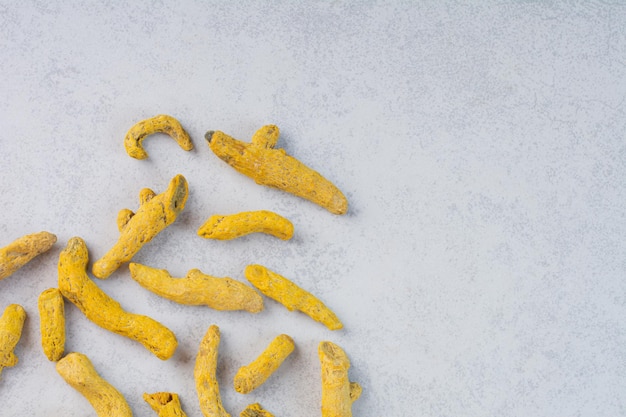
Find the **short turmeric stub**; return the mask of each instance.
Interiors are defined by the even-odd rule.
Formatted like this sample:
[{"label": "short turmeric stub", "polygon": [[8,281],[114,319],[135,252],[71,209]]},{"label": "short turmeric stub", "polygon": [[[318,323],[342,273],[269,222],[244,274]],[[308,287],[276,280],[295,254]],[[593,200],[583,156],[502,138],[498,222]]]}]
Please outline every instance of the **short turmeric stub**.
[{"label": "short turmeric stub", "polygon": [[233,239],[254,233],[263,233],[268,234],[283,240],[289,240],[293,235],[294,228],[292,223],[284,217],[276,213],[266,210],[260,210],[228,215],[213,215],[199,228],[198,235],[206,239],[227,240]]},{"label": "short turmeric stub", "polygon": [[352,417],[351,407],[353,402],[358,399],[361,394],[362,390],[361,386],[355,382],[350,382],[348,378],[348,370],[350,366],[349,360],[345,352],[337,345],[331,342],[323,341],[318,345],[318,351],[321,367],[321,373],[322,395],[321,405],[322,417]]},{"label": "short turmeric stub", "polygon": [[265,350],[252,362],[249,365],[243,366],[239,369],[234,378],[234,387],[237,392],[244,394],[250,393],[264,383],[279,367],[284,361],[293,351],[295,347],[292,337],[282,334],[272,340]]},{"label": "short turmeric stub", "polygon": [[81,353],[74,352],[69,354],[56,363],[56,370],[66,382],[84,396],[90,403],[99,417],[132,417],[132,412],[127,402],[120,392],[108,382],[100,376],[87,356]]},{"label": "short turmeric stub", "polygon": [[194,148],[189,136],[178,120],[171,116],[167,115],[158,115],[151,118],[140,121],[130,128],[125,137],[124,142],[125,149],[128,155],[136,159],[145,159],[149,156],[143,147],[143,141],[148,136],[157,133],[165,133],[174,139],[182,149],[188,151]]},{"label": "short turmeric stub", "polygon": [[65,347],[65,324],[64,301],[61,293],[58,288],[49,288],[41,293],[38,299],[38,308],[40,319],[40,328],[42,348],[49,361],[58,361],[63,356]]},{"label": "short turmeric stub", "polygon": [[18,304],[12,304],[7,306],[0,317],[0,374],[5,367],[12,367],[18,364],[18,358],[15,354],[14,351],[21,337],[24,324],[26,317],[26,313],[23,307]]},{"label": "short turmeric stub", "polygon": [[45,231],[27,235],[21,237],[4,247],[0,248],[0,280],[9,276],[15,272],[38,255],[47,251],[53,246],[57,239],[56,235]]},{"label": "short turmeric stub", "polygon": [[325,325],[331,330],[336,330],[340,329],[344,326],[333,311],[328,308],[325,304],[312,294],[301,288],[286,278],[260,265],[248,265],[245,269],[244,273],[247,279],[262,293],[268,297],[282,304],[290,311],[297,310],[304,313],[313,319]]},{"label": "short turmeric stub", "polygon": [[270,412],[262,408],[262,406],[258,403],[248,405],[240,414],[240,417],[275,417]]},{"label": "short turmeric stub", "polygon": [[187,416],[182,409],[179,397],[176,393],[164,392],[159,392],[151,394],[144,393],[143,398],[157,414],[160,417],[185,417]]}]

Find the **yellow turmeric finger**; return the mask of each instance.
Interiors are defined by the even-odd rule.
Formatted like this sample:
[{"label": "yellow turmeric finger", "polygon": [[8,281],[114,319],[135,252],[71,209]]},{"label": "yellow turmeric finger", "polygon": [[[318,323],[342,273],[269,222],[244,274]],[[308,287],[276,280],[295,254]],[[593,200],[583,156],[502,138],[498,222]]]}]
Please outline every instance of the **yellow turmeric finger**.
[{"label": "yellow turmeric finger", "polygon": [[313,319],[325,325],[331,330],[336,330],[341,329],[343,325],[336,315],[323,303],[312,294],[304,290],[286,278],[260,265],[250,265],[245,268],[244,273],[246,277],[260,292],[269,297],[282,304],[290,311],[297,310],[303,312]]},{"label": "yellow turmeric finger", "polygon": [[249,404],[240,414],[240,417],[274,417],[274,415],[269,412],[261,407],[260,403]]},{"label": "yellow turmeric finger", "polygon": [[124,140],[124,144],[127,154],[136,159],[144,159],[149,156],[144,149],[142,142],[146,137],[155,133],[164,133],[172,137],[179,145],[183,149],[188,151],[194,148],[188,133],[183,128],[179,121],[168,115],[157,115],[157,116],[141,121],[134,125],[127,133]]},{"label": "yellow turmeric finger", "polygon": [[208,131],[205,136],[211,150],[220,158],[239,172],[253,179],[259,184],[277,188],[308,200],[325,208],[335,214],[343,214],[347,213],[348,203],[346,197],[336,186],[316,171],[310,168],[298,160],[286,154],[285,149],[274,149],[279,133],[278,127],[274,125],[269,125],[261,128],[254,135],[251,143],[246,143],[233,138],[220,131]]},{"label": "yellow turmeric finger", "polygon": [[182,409],[178,395],[174,393],[164,392],[157,392],[159,393],[150,394],[144,393],[143,398],[151,407],[156,412],[159,417],[185,417],[187,416]]},{"label": "yellow turmeric finger", "polygon": [[109,251],[100,259],[93,264],[92,272],[97,278],[105,279],[122,264],[131,260],[134,255],[148,242],[152,240],[157,234],[175,221],[178,215],[184,208],[188,195],[188,185],[186,179],[181,175],[177,175],[170,182],[168,189],[161,194],[155,195],[150,189],[144,189],[140,194],[140,199],[143,203],[134,215],[124,210],[118,215],[118,226],[121,230],[119,239]]},{"label": "yellow turmeric finger", "polygon": [[14,350],[18,343],[21,337],[24,323],[26,318],[26,313],[22,306],[16,304],[12,304],[6,307],[0,319],[0,374],[5,367],[14,367],[18,362],[18,357],[15,355]]},{"label": "yellow turmeric finger", "polygon": [[218,350],[220,339],[220,332],[218,326],[211,325],[202,339],[196,359],[194,369],[194,378],[200,406],[202,412],[205,417],[230,417],[223,407],[219,390],[219,386],[216,377]]},{"label": "yellow turmeric finger", "polygon": [[42,348],[47,358],[51,361],[58,361],[64,355],[65,341],[65,324],[64,303],[62,295],[59,289],[55,288],[49,288],[41,293],[38,299],[38,309],[40,317],[40,327]]},{"label": "yellow turmeric finger", "polygon": [[172,356],[177,346],[177,341],[173,332],[160,323],[149,317],[128,312],[123,309],[120,304],[105,293],[87,275],[86,268],[88,261],[88,252],[84,241],[80,238],[76,237],[70,239],[66,247],[60,254],[58,269],[58,286],[64,297],[77,306],[87,318],[99,326],[117,334],[127,337],[140,343],[159,358],[165,360]]},{"label": "yellow turmeric finger", "polygon": [[217,310],[245,310],[255,314],[263,310],[263,299],[254,289],[243,283],[227,277],[219,278],[204,274],[199,269],[193,269],[188,272],[185,278],[173,278],[165,269],[158,269],[135,263],[129,265],[131,277],[143,287],[160,296],[184,305],[204,305]]},{"label": "yellow turmeric finger", "polygon": [[121,393],[107,381],[100,376],[87,356],[81,353],[74,352],[67,355],[57,362],[56,369],[63,379],[87,399],[94,409],[98,417],[128,417],[132,416],[132,412],[127,402]]},{"label": "yellow turmeric finger", "polygon": [[38,255],[49,250],[53,246],[57,239],[55,235],[48,232],[42,231],[42,232],[26,235],[21,237],[4,247],[0,248],[0,279],[4,279],[12,274],[31,260]]},{"label": "yellow turmeric finger", "polygon": [[281,334],[275,338],[261,354],[249,365],[243,366],[239,369],[234,378],[234,387],[237,392],[244,394],[250,393],[266,381],[278,368],[283,362],[293,351],[295,347],[292,338],[285,334]]},{"label": "yellow turmeric finger", "polygon": [[293,235],[293,224],[287,219],[273,212],[265,210],[245,212],[229,215],[215,215],[210,217],[198,230],[198,235],[208,239],[227,240],[236,238],[253,233],[263,233],[272,235],[283,240],[289,240]]},{"label": "yellow turmeric finger", "polygon": [[348,371],[350,364],[348,357],[342,349],[337,345],[331,342],[324,341],[319,344],[318,351],[321,367],[322,398],[321,405],[322,417],[352,417],[351,407],[353,402],[360,396],[362,390],[360,385],[354,382],[350,382],[348,378]]}]

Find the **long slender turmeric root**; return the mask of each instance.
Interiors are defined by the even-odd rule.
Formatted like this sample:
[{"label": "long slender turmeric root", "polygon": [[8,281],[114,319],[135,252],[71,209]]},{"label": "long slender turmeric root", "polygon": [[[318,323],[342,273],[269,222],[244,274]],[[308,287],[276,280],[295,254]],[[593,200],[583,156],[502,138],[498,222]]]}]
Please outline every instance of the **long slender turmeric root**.
[{"label": "long slender turmeric root", "polygon": [[159,392],[151,394],[144,393],[143,398],[151,407],[155,411],[159,417],[187,417],[187,416],[182,409],[178,394],[167,392]]},{"label": "long slender turmeric root", "polygon": [[27,235],[21,237],[4,247],[0,248],[0,280],[9,276],[34,258],[40,254],[49,250],[53,246],[57,239],[55,235],[45,231]]},{"label": "long slender turmeric root", "polygon": [[202,412],[205,417],[230,417],[223,407],[216,375],[218,352],[218,348],[220,340],[220,332],[218,326],[211,325],[202,339],[196,359],[194,370],[194,376],[200,407]]},{"label": "long slender turmeric root", "polygon": [[249,365],[243,366],[239,369],[234,378],[234,387],[237,392],[244,394],[250,393],[264,383],[279,367],[284,361],[293,351],[295,347],[292,338],[285,334],[281,334],[272,340],[266,349],[252,362]]},{"label": "long slender turmeric root", "polygon": [[86,268],[88,261],[88,252],[84,241],[80,238],[75,237],[70,239],[66,247],[60,254],[58,269],[58,286],[64,297],[74,304],[84,313],[87,318],[99,326],[117,334],[127,337],[140,343],[158,357],[163,360],[170,358],[173,354],[177,346],[177,341],[173,332],[159,322],[147,316],[130,313],[123,309],[119,303],[110,297],[97,286],[87,275]]},{"label": "long slender turmeric root", "polygon": [[207,239],[226,240],[233,239],[253,233],[262,233],[269,234],[283,240],[289,240],[293,235],[293,224],[287,219],[273,212],[265,210],[245,212],[229,215],[214,215],[207,219],[197,232],[199,236]]},{"label": "long slender turmeric root", "polygon": [[24,323],[26,318],[26,313],[23,307],[17,304],[12,304],[6,307],[0,319],[0,374],[5,367],[14,367],[18,362],[18,357],[15,355],[14,350],[18,343],[21,337]]},{"label": "long slender turmeric root", "polygon": [[269,297],[282,304],[290,311],[297,310],[304,313],[313,319],[325,325],[331,330],[336,330],[341,329],[343,325],[337,316],[322,302],[312,294],[299,287],[288,279],[260,265],[248,265],[245,269],[244,273],[246,277],[260,292]]},{"label": "long slender turmeric root", "polygon": [[183,128],[179,121],[173,117],[168,115],[158,115],[148,119],[143,120],[132,126],[125,136],[124,143],[125,148],[128,155],[136,159],[146,159],[148,156],[147,152],[144,150],[142,142],[146,137],[155,133],[164,133],[172,137],[179,145],[183,149],[188,151],[194,148],[188,133]]},{"label": "long slender turmeric root", "polygon": [[84,396],[90,403],[99,417],[132,417],[132,412],[126,400],[120,392],[98,374],[92,363],[86,355],[73,351],[57,362],[56,370],[66,382]]},{"label": "long slender turmeric root", "polygon": [[38,299],[38,309],[40,317],[40,327],[42,348],[47,358],[51,361],[58,361],[63,356],[65,347],[65,325],[64,302],[63,297],[59,289],[55,288],[49,288],[41,293]]},{"label": "long slender turmeric root", "polygon": [[140,209],[134,214],[125,208],[118,217],[118,227],[121,233],[119,239],[109,251],[100,259],[93,264],[92,272],[97,278],[105,279],[122,264],[129,261],[146,243],[150,241],[160,232],[175,221],[178,215],[184,208],[188,195],[188,185],[186,180],[180,173],[171,180],[167,190],[157,195],[151,189],[143,189],[140,193]]},{"label": "long slender turmeric root", "polygon": [[279,135],[279,128],[274,125],[266,125],[259,129],[253,136],[251,143],[246,143],[233,138],[220,131],[208,131],[205,136],[211,150],[220,158],[239,172],[255,180],[259,184],[277,188],[308,200],[325,208],[335,214],[343,214],[347,213],[348,203],[346,197],[336,186],[316,171],[310,168],[298,160],[286,154],[285,149],[274,149]]},{"label": "long slender turmeric root", "polygon": [[130,263],[129,267],[132,278],[145,288],[158,295],[181,304],[190,305],[206,305],[211,308],[224,311],[229,310],[245,310],[255,314],[263,310],[263,299],[254,289],[243,283],[227,277],[219,278],[204,274],[199,269],[193,269],[188,272],[185,278],[173,278],[167,270],[153,268],[136,263]]},{"label": "long slender turmeric root", "polygon": [[361,386],[357,383],[348,381],[348,371],[350,364],[348,357],[340,347],[332,342],[324,341],[319,344],[318,351],[321,366],[322,400],[321,405],[322,417],[352,417],[351,407],[353,402],[358,399],[362,391]]}]

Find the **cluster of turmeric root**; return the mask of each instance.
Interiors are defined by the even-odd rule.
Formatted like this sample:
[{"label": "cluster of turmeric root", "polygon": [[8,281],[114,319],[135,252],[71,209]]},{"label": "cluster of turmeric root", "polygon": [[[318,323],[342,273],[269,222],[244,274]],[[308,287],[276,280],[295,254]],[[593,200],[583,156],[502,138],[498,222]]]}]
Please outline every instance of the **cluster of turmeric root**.
[{"label": "cluster of turmeric root", "polygon": [[[183,175],[176,175],[160,195],[147,188],[139,192],[140,206],[136,212],[124,208],[116,217],[120,236],[107,253],[93,264],[91,273],[97,278],[105,279],[127,262],[131,277],[149,291],[180,304],[204,305],[217,310],[243,310],[256,314],[264,309],[262,294],[285,306],[288,310],[301,312],[333,331],[344,327],[333,311],[314,295],[293,282],[261,265],[248,265],[243,273],[251,285],[226,277],[215,277],[193,268],[182,278],[174,278],[165,270],[131,262],[134,255],[160,232],[174,222],[185,206],[188,196],[188,183]],[[57,363],[56,368],[65,381],[84,395],[99,416],[131,416],[132,412],[123,396],[98,374],[87,356],[77,352],[65,354],[65,300],[70,301],[91,321],[100,327],[138,342],[160,359],[167,360],[174,354],[178,343],[173,331],[152,318],[127,311],[92,280],[87,269],[89,258],[87,246],[79,236],[69,240],[60,254],[58,264],[58,287],[42,291],[38,300],[42,349],[47,358]],[[318,173],[275,147],[278,137],[278,127],[271,125],[260,129],[249,144],[234,139],[221,132],[208,132],[206,137],[213,152],[238,171],[253,178],[257,183],[281,189],[318,204],[335,214],[344,214],[347,210],[347,201],[341,191]],[[360,396],[361,386],[348,380],[349,360],[344,351],[334,343],[323,340],[318,347],[321,370],[322,401],[321,408],[323,417],[351,416],[351,404]],[[293,223],[270,210],[211,216],[198,230],[198,236],[209,239],[232,239],[252,233],[266,233],[287,241],[293,234]],[[217,325],[211,325],[201,341],[195,362],[194,375],[200,408],[205,416],[229,416],[222,405],[216,375],[220,332]],[[282,334],[275,337],[256,359],[239,369],[232,383],[236,391],[243,394],[250,393],[266,381],[296,348],[291,336]],[[6,278],[38,255],[50,249],[56,241],[56,236],[46,231],[21,237],[0,250],[0,279]],[[138,159],[147,158],[141,142],[150,134],[161,132],[169,134],[187,151],[193,148],[190,137],[172,116],[160,115],[138,123],[128,131],[124,144],[129,155]],[[0,318],[0,370],[16,365],[18,360],[14,350],[20,339],[26,313],[21,306],[14,304],[7,307]],[[144,399],[159,416],[185,416],[177,393],[159,392],[144,395]],[[273,415],[255,402],[240,413],[241,417],[267,417]]]}]

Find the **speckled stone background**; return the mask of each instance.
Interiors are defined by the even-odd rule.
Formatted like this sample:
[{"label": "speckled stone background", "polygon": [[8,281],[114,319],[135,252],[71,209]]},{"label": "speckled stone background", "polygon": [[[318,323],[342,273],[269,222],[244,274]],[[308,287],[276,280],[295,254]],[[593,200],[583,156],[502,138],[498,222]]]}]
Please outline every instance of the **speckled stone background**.
[{"label": "speckled stone background", "polygon": [[[72,304],[67,304],[67,350],[85,352],[105,378],[121,391],[138,417],[154,415],[141,397],[144,392],[177,391],[189,416],[201,416],[192,375],[197,347],[209,324],[221,326],[218,374],[224,406],[234,417],[250,402],[259,402],[277,416],[318,416],[321,398],[317,344],[324,339],[339,343],[352,359],[351,379],[361,382],[365,392],[352,408],[354,416],[594,416],[626,416],[626,186],[626,6],[623,2],[341,1],[243,1],[60,2],[0,0],[0,247],[25,234],[47,229],[59,237],[53,249],[0,283],[0,307],[20,302],[29,314],[17,352],[21,363],[2,372],[0,416],[94,416],[89,403],[61,379],[41,351],[36,300],[42,290],[56,285],[57,257],[70,236],[85,238],[93,261],[103,255],[119,236],[115,222],[118,209],[137,209],[139,189],[149,186],[160,193],[174,174],[183,173],[191,184],[188,204],[178,221],[143,248],[134,260],[182,276],[191,268],[244,281],[243,270],[250,263],[262,263],[318,295],[342,318],[346,329],[335,332],[266,298],[266,310],[256,315],[177,305],[147,292],[131,279],[126,266],[98,285],[129,310],[155,317],[176,332],[180,347],[169,361],[160,361],[138,344],[92,325]],[[216,128],[246,141],[264,123],[281,127],[280,146],[336,183],[350,199],[349,214],[339,217],[301,199],[253,184],[214,156],[203,139],[205,131]],[[195,232],[208,216],[257,209],[275,210],[294,221],[296,233],[289,242],[257,234],[229,242],[207,241]],[[266,384],[249,395],[236,394],[231,382],[238,367],[251,361],[279,332],[292,335],[298,349]],[[137,121],[162,113],[176,116],[190,133],[196,149],[186,153],[163,134],[146,140],[147,161],[128,158],[121,143],[126,132]]]}]

